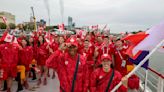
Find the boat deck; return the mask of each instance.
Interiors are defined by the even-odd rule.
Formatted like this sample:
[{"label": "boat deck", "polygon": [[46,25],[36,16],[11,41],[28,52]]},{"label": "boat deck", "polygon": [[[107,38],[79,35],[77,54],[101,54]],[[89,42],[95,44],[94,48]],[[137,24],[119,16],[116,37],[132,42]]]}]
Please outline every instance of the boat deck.
[{"label": "boat deck", "polygon": [[[40,87],[35,89],[35,91],[31,91],[27,90],[19,91],[22,92],[59,92],[59,82],[57,77],[56,75],[55,79],[51,79],[51,78],[52,77],[48,78],[48,83],[45,87],[42,83],[40,86]],[[16,92],[17,88],[17,82],[15,81],[14,80],[13,85],[11,89],[11,92]],[[29,80],[29,86],[32,87],[36,87],[37,81],[38,80],[34,81]],[[7,92],[5,91],[0,91],[1,92]]]}]

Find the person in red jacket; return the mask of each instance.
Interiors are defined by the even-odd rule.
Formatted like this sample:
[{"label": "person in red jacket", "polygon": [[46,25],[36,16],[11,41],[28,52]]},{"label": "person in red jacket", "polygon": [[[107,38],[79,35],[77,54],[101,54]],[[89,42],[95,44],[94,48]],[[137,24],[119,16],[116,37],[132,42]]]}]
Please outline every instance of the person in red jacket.
[{"label": "person in red jacket", "polygon": [[[94,54],[94,46],[92,46],[90,42],[88,41],[90,40],[85,40],[84,43],[84,47],[81,51],[81,53],[86,59],[87,68],[89,75],[89,79],[91,75],[91,74],[93,71],[95,67],[94,56],[93,58]],[[90,82],[89,81],[89,83],[90,83]]]},{"label": "person in red jacket", "polygon": [[[91,82],[90,87],[91,85],[90,90],[90,92],[109,92],[120,82],[122,78],[121,74],[117,71],[113,69],[112,64],[112,60],[110,56],[111,55],[105,54],[104,53],[101,57],[102,62],[102,66],[96,69],[92,74],[91,79],[90,77]],[[126,78],[123,82],[124,86],[122,86],[116,91],[119,92],[127,92],[127,80]],[[111,82],[111,83],[109,82],[110,80]],[[109,88],[108,86],[109,84]]]},{"label": "person in red jacket", "polygon": [[128,61],[128,55],[126,54],[126,50],[127,49],[123,48],[123,44],[122,40],[118,39],[117,39],[115,44],[114,57],[115,62],[114,63],[114,68],[122,74],[122,76],[128,75],[127,74],[127,65],[131,65],[132,63]]},{"label": "person in red jacket", "polygon": [[41,77],[43,73],[44,81],[43,79],[43,84],[46,85],[47,83],[47,75],[48,69],[45,65],[45,63],[49,56],[49,44],[45,42],[45,40],[43,36],[39,36],[39,41],[38,45],[39,43],[37,50],[37,64],[40,70],[44,70],[40,72],[42,73],[39,74],[38,84],[37,82],[38,87],[42,82],[41,79]]},{"label": "person in red jacket", "polygon": [[19,60],[18,65],[23,65],[25,67],[26,73],[26,78],[22,81],[24,81],[24,85],[27,90],[29,87],[27,80],[30,69],[29,66],[31,63],[33,59],[33,50],[32,46],[29,46],[29,42],[28,39],[24,39],[26,38],[22,39],[21,44],[22,47],[19,51]]},{"label": "person in red jacket", "polygon": [[[58,42],[58,46],[56,50],[55,51],[51,48],[50,52],[51,54],[55,53],[59,51],[59,47],[63,47],[64,44],[65,46],[65,41],[64,36],[59,36]],[[48,64],[45,65],[49,68],[53,68],[54,66],[54,64],[53,63],[57,61],[54,61]],[[54,75],[55,73],[55,68],[53,73]],[[63,50],[62,53],[64,52]],[[57,60],[57,59],[56,58],[56,60]]]},{"label": "person in red jacket", "polygon": [[21,41],[26,38],[26,37],[23,31],[19,34],[21,35],[17,38],[18,43],[21,44]]},{"label": "person in red jacket", "polygon": [[[50,51],[49,49],[50,54],[53,54],[57,49],[58,51],[59,45],[59,39],[58,35],[54,34],[52,34],[54,41],[50,46]],[[53,70],[52,79],[56,78],[55,77],[55,70]],[[48,71],[48,75],[47,73],[48,77],[50,77],[49,68]],[[64,42],[64,37],[62,41]]]},{"label": "person in red jacket", "polygon": [[109,54],[112,58],[113,62],[114,61],[113,57],[114,58],[113,54],[114,50],[114,46],[109,39],[109,37],[108,36],[104,36],[103,42],[100,47],[98,47],[95,51],[96,54],[97,52],[97,58],[98,60],[96,64],[97,65],[101,64],[101,56],[104,54]]},{"label": "person in red jacket", "polygon": [[57,35],[53,35],[54,42],[49,46],[51,47],[53,52],[52,53],[54,52],[58,49],[59,45],[59,39]]},{"label": "person in red jacket", "polygon": [[89,61],[94,61],[94,57],[93,59],[94,53],[94,46],[90,44],[92,43],[89,42],[89,40],[85,40],[84,42],[84,46],[81,51],[81,55],[82,53],[85,58],[86,56],[86,60]]},{"label": "person in red jacket", "polygon": [[34,47],[33,48],[33,52],[36,52],[34,53],[33,54],[33,59],[37,60],[37,54],[38,42],[38,37],[35,35],[34,37],[30,36],[29,38],[29,42],[30,46]]},{"label": "person in red jacket", "polygon": [[96,67],[100,65],[101,63],[100,64],[100,59],[101,55],[100,54],[102,49],[101,49],[103,45],[103,39],[101,34],[98,34],[97,37],[97,39],[94,45],[95,47],[94,55],[94,59],[96,64]]},{"label": "person in red jacket", "polygon": [[13,78],[15,78],[17,75],[17,71],[18,55],[18,47],[11,42],[6,42],[8,43],[1,44],[0,47],[0,57],[1,63],[0,61],[1,73],[2,73],[0,77],[0,80],[7,80],[7,92],[11,92],[10,87],[11,89]]},{"label": "person in red jacket", "polygon": [[36,80],[37,79],[36,76],[36,72],[34,68],[35,67],[36,67],[37,54],[38,42],[38,38],[35,34],[35,36],[30,36],[29,39],[29,44],[32,48],[33,52],[33,61],[32,59],[33,62],[31,64],[31,68],[29,73],[29,77],[33,76],[32,77],[32,80]]},{"label": "person in red jacket", "polygon": [[[67,48],[66,45],[66,44],[61,45],[59,50],[55,52],[55,53],[51,55],[47,61],[47,65],[54,61],[54,67],[58,75],[60,83],[60,92],[87,92],[88,86],[89,81],[88,76],[86,64],[86,60],[82,55],[78,54],[77,49],[78,51],[78,44],[76,40],[76,38],[69,38],[67,41]],[[68,50],[66,52],[65,48],[66,49]]]}]

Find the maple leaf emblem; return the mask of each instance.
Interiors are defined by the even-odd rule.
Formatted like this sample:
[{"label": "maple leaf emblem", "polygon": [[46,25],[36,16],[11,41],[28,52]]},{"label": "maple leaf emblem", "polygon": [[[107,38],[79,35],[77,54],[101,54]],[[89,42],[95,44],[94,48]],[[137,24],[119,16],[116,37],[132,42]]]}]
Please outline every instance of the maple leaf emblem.
[{"label": "maple leaf emblem", "polygon": [[8,35],[7,39],[11,39],[10,35],[9,37]]}]

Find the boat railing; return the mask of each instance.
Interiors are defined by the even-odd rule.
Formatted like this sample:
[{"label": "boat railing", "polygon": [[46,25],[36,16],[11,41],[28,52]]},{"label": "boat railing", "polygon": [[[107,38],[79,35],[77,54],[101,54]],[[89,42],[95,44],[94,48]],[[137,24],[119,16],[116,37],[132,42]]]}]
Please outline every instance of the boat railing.
[{"label": "boat railing", "polygon": [[[147,88],[148,88],[153,92],[164,92],[164,75],[163,75],[155,70],[149,67],[147,70],[142,68],[139,69],[136,73],[140,78],[142,82],[143,83],[141,83],[144,87],[143,91],[144,90]],[[148,75],[147,79],[145,79],[147,74],[147,77]],[[145,85],[146,84],[148,85]]]}]

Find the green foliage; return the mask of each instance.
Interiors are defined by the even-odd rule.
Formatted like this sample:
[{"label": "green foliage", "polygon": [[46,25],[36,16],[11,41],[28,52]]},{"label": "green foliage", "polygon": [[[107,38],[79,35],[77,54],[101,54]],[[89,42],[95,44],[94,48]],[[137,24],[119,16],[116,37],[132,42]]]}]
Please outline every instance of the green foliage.
[{"label": "green foliage", "polygon": [[0,22],[0,29],[6,29],[6,27],[7,27],[5,23]]},{"label": "green foliage", "polygon": [[54,26],[46,26],[46,31],[51,30],[55,29],[54,28]]},{"label": "green foliage", "polygon": [[34,29],[34,23],[29,23],[24,25],[23,24],[23,29],[27,31],[35,30]]},{"label": "green foliage", "polygon": [[10,29],[15,29],[16,27],[16,25],[12,23],[9,24]]}]

